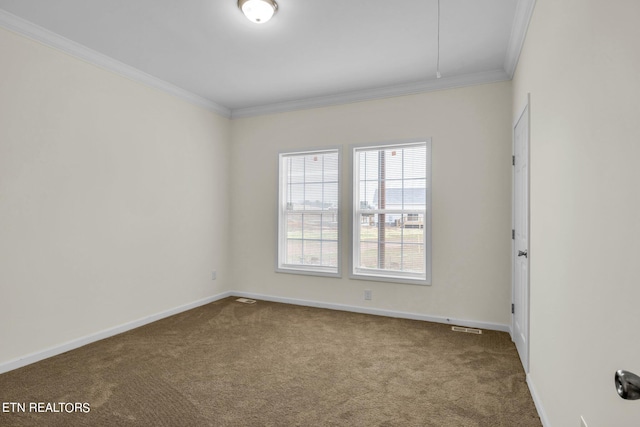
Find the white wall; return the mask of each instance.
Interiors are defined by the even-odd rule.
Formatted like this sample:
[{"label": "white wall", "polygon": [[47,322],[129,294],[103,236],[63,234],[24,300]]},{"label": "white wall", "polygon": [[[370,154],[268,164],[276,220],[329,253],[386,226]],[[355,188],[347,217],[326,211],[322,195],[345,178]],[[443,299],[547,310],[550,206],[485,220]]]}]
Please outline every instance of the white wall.
[{"label": "white wall", "polygon": [[[212,113],[12,33],[0,29],[3,66],[0,70],[0,287],[0,342],[0,365],[133,321],[230,290],[480,322],[503,328],[509,323],[510,287],[510,149],[511,83],[504,83],[230,121]],[[347,280],[348,213],[345,208],[344,279],[332,279],[274,273],[277,155],[281,149],[339,145],[344,146],[344,206],[348,206],[348,144],[395,140],[415,137],[433,137],[433,253],[433,285],[428,287]],[[364,303],[363,289],[373,289],[373,301]],[[211,270],[218,271],[218,281],[211,281]]]},{"label": "white wall", "polygon": [[582,414],[590,427],[618,427],[640,425],[640,402],[623,401],[615,393],[613,377],[616,369],[628,369],[640,375],[640,334],[638,330],[638,302],[640,298],[640,280],[637,272],[640,255],[640,194],[638,187],[640,176],[640,57],[638,53],[640,2],[629,0],[599,2],[538,0],[514,82],[514,117],[527,92],[531,93],[531,342],[530,377],[549,422],[553,427],[578,426]]},{"label": "white wall", "polygon": [[[232,122],[231,220],[233,289],[256,294],[446,317],[505,325],[510,323],[511,135],[511,82],[494,84],[236,120]],[[348,279],[349,193],[349,144],[432,137],[433,143],[433,269],[432,286],[381,283]],[[279,150],[334,145],[343,146],[343,205],[344,245],[343,279],[337,279],[275,273],[277,194],[277,156]],[[373,301],[363,301],[363,289],[373,290]]]},{"label": "white wall", "polygon": [[[0,30],[0,189],[0,364],[118,325],[214,295],[228,288],[228,171],[230,128],[229,121],[171,96],[126,79],[9,32]],[[218,269],[218,281],[211,281],[211,269]]]}]

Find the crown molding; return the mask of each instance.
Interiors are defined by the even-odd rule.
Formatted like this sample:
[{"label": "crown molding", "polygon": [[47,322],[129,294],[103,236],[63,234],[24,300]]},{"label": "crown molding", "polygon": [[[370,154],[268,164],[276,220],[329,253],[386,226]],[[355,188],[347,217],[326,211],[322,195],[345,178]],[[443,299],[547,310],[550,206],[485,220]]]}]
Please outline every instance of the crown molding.
[{"label": "crown molding", "polygon": [[504,68],[510,79],[513,78],[524,43],[529,24],[531,20],[535,6],[537,0],[518,0],[514,21],[505,59]]},{"label": "crown molding", "polygon": [[352,103],[370,100],[401,96],[509,80],[513,77],[524,42],[528,26],[532,16],[536,0],[518,0],[513,26],[503,69],[465,75],[446,77],[418,82],[336,94],[235,109],[230,109],[137,69],[5,11],[0,8],[0,26],[48,46],[52,47],[104,69],[172,95],[224,117],[233,119]]},{"label": "crown molding", "polygon": [[224,117],[231,118],[231,112],[228,108],[146,73],[138,69],[125,64],[110,57],[34,24],[10,13],[0,9],[0,26],[48,46],[55,48],[75,57],[104,69],[115,73],[132,80],[162,91],[182,99],[190,103],[216,113]]},{"label": "crown molding", "polygon": [[233,119],[300,110],[352,103],[370,100],[416,94],[441,90],[510,80],[510,76],[501,69],[485,72],[458,76],[444,77],[440,79],[433,79],[415,83],[390,86],[365,90],[330,95],[251,107],[235,109],[231,110],[231,118]]}]

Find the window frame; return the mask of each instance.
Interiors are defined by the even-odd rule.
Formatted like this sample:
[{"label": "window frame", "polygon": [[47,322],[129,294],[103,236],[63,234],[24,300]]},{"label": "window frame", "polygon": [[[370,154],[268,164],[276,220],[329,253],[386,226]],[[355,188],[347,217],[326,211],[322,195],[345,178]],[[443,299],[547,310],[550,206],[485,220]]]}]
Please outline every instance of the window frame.
[{"label": "window frame", "polygon": [[[414,139],[400,140],[374,143],[354,144],[350,145],[350,175],[351,184],[350,205],[351,225],[349,278],[356,280],[379,281],[383,282],[419,285],[432,285],[432,228],[431,224],[432,216],[432,138],[416,138]],[[426,149],[425,175],[426,179],[426,193],[424,211],[424,220],[423,227],[424,231],[425,273],[418,278],[415,274],[375,269],[362,269],[358,267],[360,250],[360,224],[359,217],[362,210],[359,205],[359,172],[358,153],[367,149],[378,150],[385,148],[404,148],[417,145],[424,145]],[[385,209],[384,213],[393,213],[391,209]],[[366,210],[375,212],[379,210]]]},{"label": "window frame", "polygon": [[[282,273],[339,278],[342,278],[342,214],[343,210],[342,189],[342,146],[329,146],[327,147],[289,150],[279,150],[278,155],[277,190],[278,194],[277,203],[277,213],[276,218],[277,224],[275,272]],[[287,178],[283,171],[283,162],[285,158],[297,155],[304,156],[328,153],[336,153],[338,157],[337,184],[337,192],[338,208],[336,213],[337,221],[337,264],[336,268],[317,265],[306,265],[286,264],[286,256],[285,247],[287,239],[285,221],[286,201],[284,197],[284,190],[287,183]],[[322,209],[312,213],[322,214],[327,212]]]}]

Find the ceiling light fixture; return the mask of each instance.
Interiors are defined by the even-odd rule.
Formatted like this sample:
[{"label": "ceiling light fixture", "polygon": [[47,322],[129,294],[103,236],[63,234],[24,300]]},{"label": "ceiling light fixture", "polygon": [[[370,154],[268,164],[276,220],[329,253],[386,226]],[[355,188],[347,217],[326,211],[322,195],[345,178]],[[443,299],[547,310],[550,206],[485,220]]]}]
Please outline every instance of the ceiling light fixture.
[{"label": "ceiling light fixture", "polygon": [[238,0],[238,7],[249,20],[257,24],[261,24],[269,21],[279,8],[275,0]]}]

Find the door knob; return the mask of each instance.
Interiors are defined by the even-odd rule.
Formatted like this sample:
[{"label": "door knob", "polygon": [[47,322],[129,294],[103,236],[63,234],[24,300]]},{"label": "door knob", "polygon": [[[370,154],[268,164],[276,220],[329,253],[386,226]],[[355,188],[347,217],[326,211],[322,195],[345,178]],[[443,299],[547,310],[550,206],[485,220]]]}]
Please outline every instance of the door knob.
[{"label": "door knob", "polygon": [[523,256],[527,258],[528,258],[528,254],[526,250],[524,251],[518,251],[518,257]]},{"label": "door knob", "polygon": [[622,370],[618,370],[615,375],[615,382],[617,391],[621,398],[628,400],[636,400],[640,399],[640,377],[630,372]]}]

